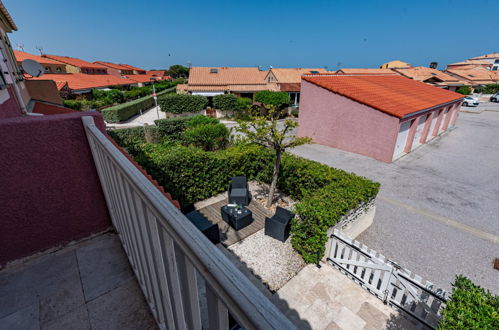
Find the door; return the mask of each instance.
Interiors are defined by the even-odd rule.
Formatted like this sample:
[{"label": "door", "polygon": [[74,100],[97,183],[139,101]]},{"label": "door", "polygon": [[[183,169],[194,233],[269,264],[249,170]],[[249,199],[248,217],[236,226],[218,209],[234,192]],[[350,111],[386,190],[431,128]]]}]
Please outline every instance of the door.
[{"label": "door", "polygon": [[404,153],[404,149],[407,142],[407,137],[409,132],[410,126],[410,121],[407,121],[400,124],[400,127],[393,156],[393,160],[399,157]]},{"label": "door", "polygon": [[427,115],[420,117],[419,120],[414,137],[414,138],[411,151],[412,150],[413,150],[421,144],[420,140],[422,135],[422,132],[424,128],[427,116]]}]

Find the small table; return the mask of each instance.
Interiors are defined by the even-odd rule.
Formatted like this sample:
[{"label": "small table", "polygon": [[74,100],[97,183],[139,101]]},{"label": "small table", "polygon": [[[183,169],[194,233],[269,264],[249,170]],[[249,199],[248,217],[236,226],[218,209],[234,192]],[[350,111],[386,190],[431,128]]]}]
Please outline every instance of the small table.
[{"label": "small table", "polygon": [[249,225],[253,222],[252,214],[251,210],[241,206],[238,212],[237,207],[229,205],[226,205],[221,208],[222,219],[226,222],[233,228],[236,230],[239,230]]}]

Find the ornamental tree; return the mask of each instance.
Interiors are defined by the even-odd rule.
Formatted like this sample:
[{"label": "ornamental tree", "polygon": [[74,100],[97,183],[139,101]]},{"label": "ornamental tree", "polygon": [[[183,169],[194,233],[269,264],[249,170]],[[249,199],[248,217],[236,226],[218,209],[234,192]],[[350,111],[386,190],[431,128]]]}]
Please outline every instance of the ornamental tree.
[{"label": "ornamental tree", "polygon": [[263,115],[254,111],[250,111],[250,118],[246,121],[238,121],[239,125],[235,130],[243,134],[241,139],[247,142],[258,144],[273,149],[275,153],[275,160],[272,178],[268,197],[266,207],[268,207],[272,204],[279,174],[282,155],[288,148],[292,148],[310,142],[310,138],[306,137],[297,137],[290,132],[298,126],[298,122],[292,120],[278,121],[280,111],[276,105],[264,105],[267,110],[267,114]]}]

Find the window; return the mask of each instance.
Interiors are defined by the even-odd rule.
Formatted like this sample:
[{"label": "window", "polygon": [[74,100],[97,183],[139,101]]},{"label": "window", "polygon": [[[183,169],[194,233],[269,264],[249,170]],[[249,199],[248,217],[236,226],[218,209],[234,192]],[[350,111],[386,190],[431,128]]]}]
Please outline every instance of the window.
[{"label": "window", "polygon": [[216,68],[212,68],[211,70],[210,68],[210,73],[218,73],[218,69]]},{"label": "window", "polygon": [[62,69],[59,67],[57,67],[56,70],[56,72],[60,73],[61,71],[62,73]]},{"label": "window", "polygon": [[496,67],[495,65],[493,68],[492,66],[492,71],[497,71],[498,69],[497,65]]},{"label": "window", "polygon": [[49,67],[45,67],[44,69],[46,73],[49,72],[51,72],[51,68]]},{"label": "window", "polygon": [[496,64],[499,63],[499,59],[497,59],[493,62]]}]

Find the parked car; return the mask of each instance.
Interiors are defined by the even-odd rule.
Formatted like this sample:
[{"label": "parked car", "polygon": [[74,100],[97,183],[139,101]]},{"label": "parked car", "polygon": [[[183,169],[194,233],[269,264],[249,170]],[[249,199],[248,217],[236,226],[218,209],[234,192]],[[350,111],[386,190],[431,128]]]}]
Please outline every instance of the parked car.
[{"label": "parked car", "polygon": [[478,99],[476,97],[466,96],[462,104],[464,106],[478,106],[479,104]]},{"label": "parked car", "polygon": [[493,102],[499,102],[499,92],[494,94],[490,97],[490,101]]}]

